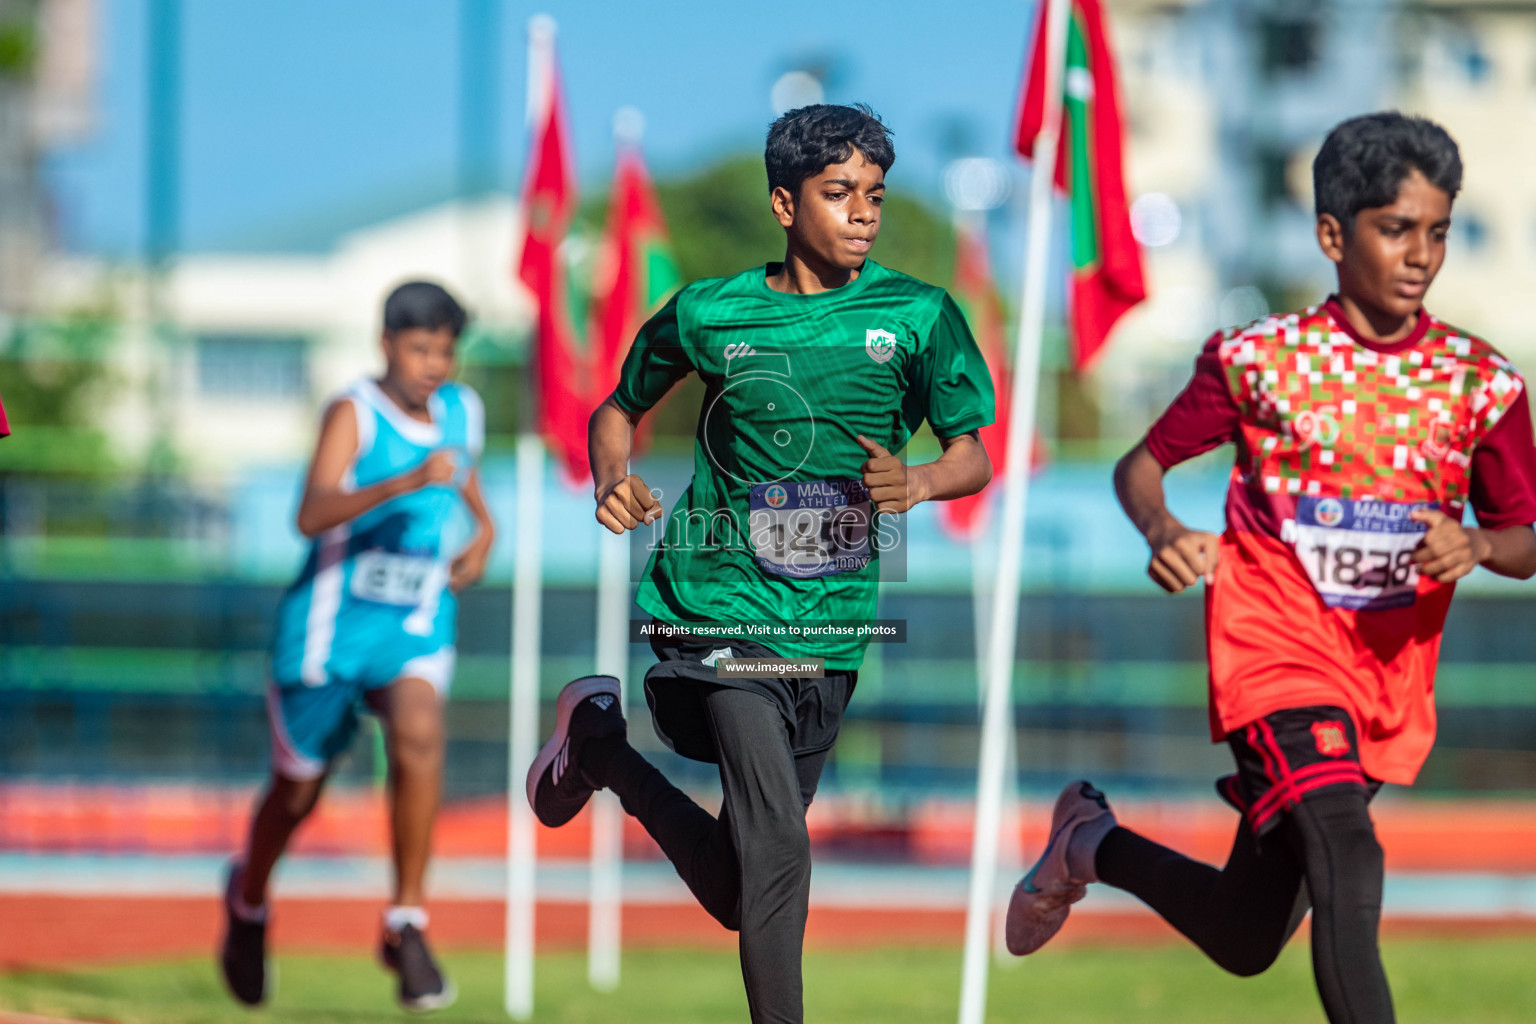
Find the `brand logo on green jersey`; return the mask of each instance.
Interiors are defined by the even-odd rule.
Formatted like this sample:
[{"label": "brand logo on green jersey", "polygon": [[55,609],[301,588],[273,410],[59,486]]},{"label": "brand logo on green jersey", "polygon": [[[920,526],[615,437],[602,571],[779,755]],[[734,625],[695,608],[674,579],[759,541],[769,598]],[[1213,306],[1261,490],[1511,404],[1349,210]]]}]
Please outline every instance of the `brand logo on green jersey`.
[{"label": "brand logo on green jersey", "polygon": [[714,649],[708,656],[701,659],[702,664],[708,666],[715,667],[719,658],[724,657],[729,659],[734,657],[734,653],[731,647]]},{"label": "brand logo on green jersey", "polygon": [[866,329],[866,349],[870,357],[877,363],[884,363],[889,361],[895,353],[897,340],[895,336],[887,331],[875,329]]}]

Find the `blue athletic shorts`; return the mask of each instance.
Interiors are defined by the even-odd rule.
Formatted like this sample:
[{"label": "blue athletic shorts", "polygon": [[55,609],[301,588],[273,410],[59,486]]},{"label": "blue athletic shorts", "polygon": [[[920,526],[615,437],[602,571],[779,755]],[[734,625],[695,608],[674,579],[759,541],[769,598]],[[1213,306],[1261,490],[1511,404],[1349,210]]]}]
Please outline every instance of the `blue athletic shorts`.
[{"label": "blue athletic shorts", "polygon": [[431,683],[445,697],[452,679],[456,657],[455,647],[449,645],[425,655],[402,657],[397,646],[391,652],[388,647],[361,667],[360,671],[342,678],[331,671],[318,686],[299,681],[274,681],[269,685],[268,704],[274,773],[293,780],[307,781],[324,775],[333,759],[345,751],[356,733],[360,712],[368,710],[364,697],[368,691],[380,689],[403,677],[420,677]]}]

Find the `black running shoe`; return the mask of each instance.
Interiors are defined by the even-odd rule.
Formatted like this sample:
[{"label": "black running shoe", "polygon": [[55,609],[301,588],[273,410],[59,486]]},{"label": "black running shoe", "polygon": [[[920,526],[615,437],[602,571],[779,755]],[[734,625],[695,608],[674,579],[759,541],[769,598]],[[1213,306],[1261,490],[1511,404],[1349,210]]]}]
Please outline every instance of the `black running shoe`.
[{"label": "black running shoe", "polygon": [[232,863],[229,868],[224,903],[226,930],[220,957],[222,976],[232,995],[243,1004],[254,1006],[262,1004],[268,996],[268,968],[265,945],[266,920],[250,921],[241,918],[234,911],[235,899],[239,889],[242,868]]},{"label": "black running shoe", "polygon": [[423,1012],[446,1008],[456,1000],[456,989],[443,974],[427,946],[423,933],[413,925],[407,924],[398,932],[385,931],[381,944],[380,957],[385,967],[397,974],[399,982],[396,1001],[407,1010]]},{"label": "black running shoe", "polygon": [[581,747],[588,740],[626,733],[626,725],[620,705],[619,683],[614,677],[594,675],[580,678],[569,683],[561,690],[557,702],[557,720],[553,735],[541,749],[530,768],[526,781],[527,798],[540,822],[549,827],[562,826],[578,813],[598,787],[579,768]]}]

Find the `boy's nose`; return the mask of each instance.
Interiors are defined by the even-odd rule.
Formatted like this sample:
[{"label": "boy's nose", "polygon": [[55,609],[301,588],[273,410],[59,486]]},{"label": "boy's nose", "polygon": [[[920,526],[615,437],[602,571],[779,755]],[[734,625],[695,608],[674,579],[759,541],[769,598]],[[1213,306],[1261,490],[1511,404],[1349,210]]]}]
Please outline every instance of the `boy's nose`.
[{"label": "boy's nose", "polygon": [[1406,256],[1408,264],[1415,266],[1424,266],[1428,265],[1431,246],[1427,235],[1420,233],[1412,233]]}]

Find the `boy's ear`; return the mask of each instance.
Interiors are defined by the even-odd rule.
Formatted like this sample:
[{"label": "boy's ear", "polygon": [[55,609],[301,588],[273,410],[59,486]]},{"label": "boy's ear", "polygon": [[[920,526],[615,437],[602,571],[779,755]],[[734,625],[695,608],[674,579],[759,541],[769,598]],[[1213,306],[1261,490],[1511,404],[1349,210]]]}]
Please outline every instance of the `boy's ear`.
[{"label": "boy's ear", "polygon": [[1337,263],[1342,262],[1344,254],[1345,234],[1342,223],[1332,214],[1324,213],[1318,216],[1316,227],[1317,239],[1321,250],[1330,261]]},{"label": "boy's ear", "polygon": [[771,191],[771,208],[776,219],[786,230],[794,224],[796,198],[788,189],[782,186],[778,186]]}]

